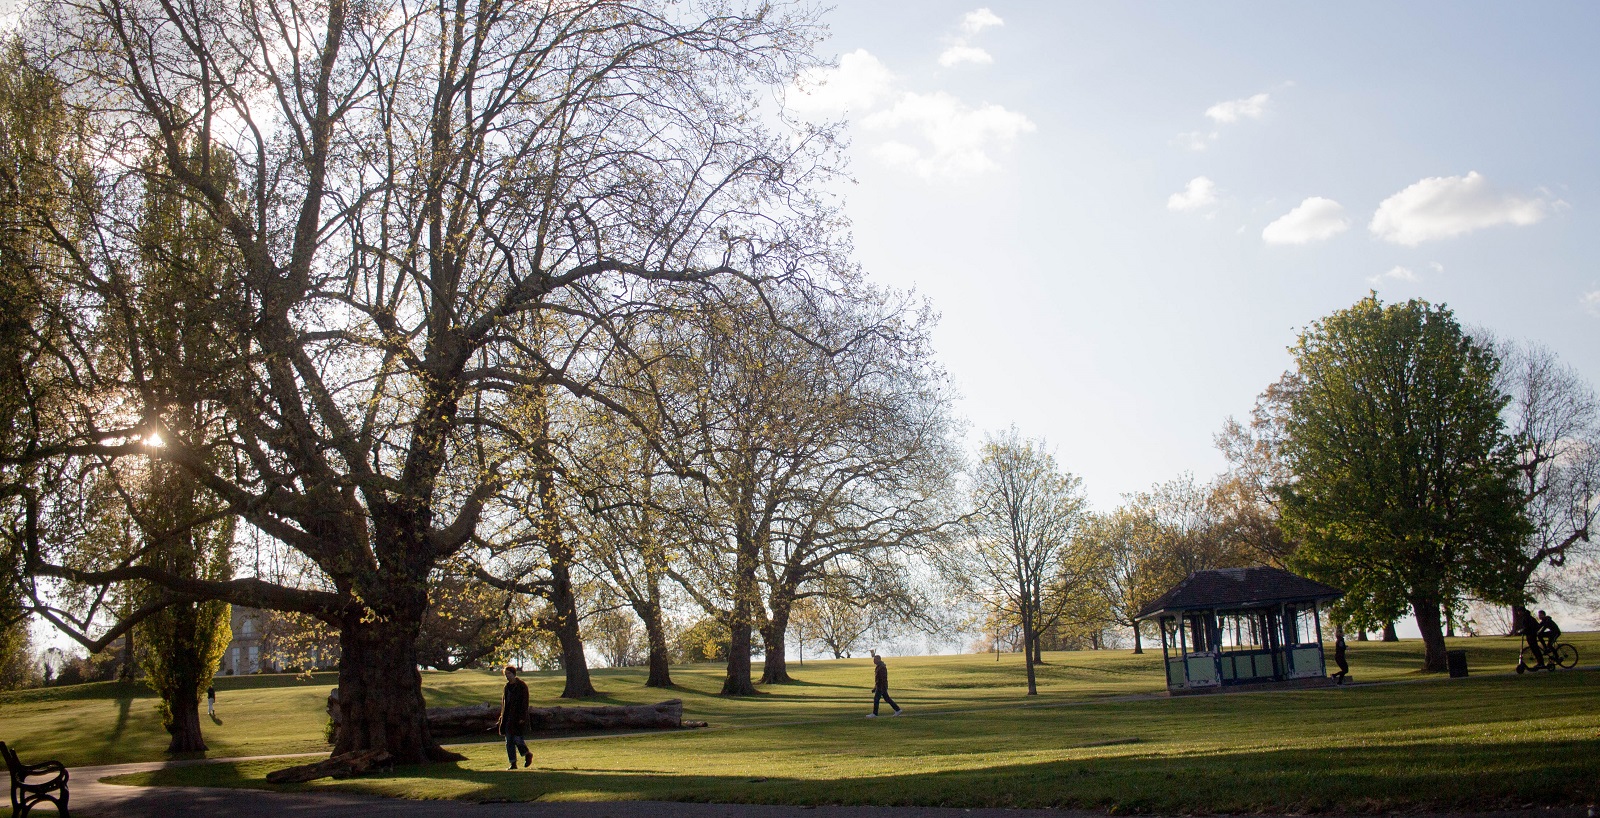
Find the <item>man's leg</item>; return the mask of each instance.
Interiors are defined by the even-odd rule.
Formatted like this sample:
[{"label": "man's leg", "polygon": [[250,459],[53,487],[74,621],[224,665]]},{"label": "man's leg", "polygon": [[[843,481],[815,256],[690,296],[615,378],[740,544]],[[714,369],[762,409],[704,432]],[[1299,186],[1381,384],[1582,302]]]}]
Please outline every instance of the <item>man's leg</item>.
[{"label": "man's leg", "polygon": [[1543,667],[1545,663],[1544,655],[1537,639],[1533,636],[1529,636],[1526,641],[1530,652],[1535,662],[1535,667]]},{"label": "man's leg", "polygon": [[875,689],[874,694],[873,708],[872,715],[878,715],[880,703],[885,694],[883,690]]},{"label": "man's leg", "polygon": [[901,709],[888,694],[885,690],[882,695],[884,700],[891,705],[895,714],[899,713]]},{"label": "man's leg", "polygon": [[[531,766],[532,755],[527,746],[523,737],[520,734],[515,736],[515,743],[523,758],[523,767]],[[515,764],[515,759],[513,758],[511,763]]]},{"label": "man's leg", "polygon": [[517,753],[516,744],[521,740],[519,736],[509,733],[505,735],[506,743],[506,750],[511,769],[517,768]]}]

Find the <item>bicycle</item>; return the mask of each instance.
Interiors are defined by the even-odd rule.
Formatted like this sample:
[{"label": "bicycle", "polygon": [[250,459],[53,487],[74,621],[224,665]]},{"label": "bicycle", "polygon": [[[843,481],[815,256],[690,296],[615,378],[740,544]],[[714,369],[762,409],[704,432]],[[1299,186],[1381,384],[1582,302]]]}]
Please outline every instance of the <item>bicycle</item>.
[{"label": "bicycle", "polygon": [[[1578,661],[1578,650],[1569,643],[1564,643],[1546,644],[1541,646],[1545,659],[1542,668],[1552,671],[1558,668],[1569,669],[1575,667]],[[1516,669],[1518,674],[1531,670],[1535,670],[1541,667],[1535,663],[1531,663],[1533,659],[1533,651],[1528,647],[1524,646],[1521,651]]]}]

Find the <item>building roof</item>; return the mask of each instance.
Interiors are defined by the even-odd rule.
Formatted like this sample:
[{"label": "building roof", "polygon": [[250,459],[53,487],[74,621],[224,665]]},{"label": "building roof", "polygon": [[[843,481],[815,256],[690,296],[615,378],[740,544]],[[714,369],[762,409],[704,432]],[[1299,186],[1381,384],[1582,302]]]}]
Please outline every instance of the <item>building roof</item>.
[{"label": "building roof", "polygon": [[1164,612],[1200,609],[1266,607],[1286,603],[1305,602],[1334,599],[1344,595],[1342,590],[1272,567],[1261,566],[1195,571],[1165,594],[1145,607],[1135,618],[1143,620]]}]

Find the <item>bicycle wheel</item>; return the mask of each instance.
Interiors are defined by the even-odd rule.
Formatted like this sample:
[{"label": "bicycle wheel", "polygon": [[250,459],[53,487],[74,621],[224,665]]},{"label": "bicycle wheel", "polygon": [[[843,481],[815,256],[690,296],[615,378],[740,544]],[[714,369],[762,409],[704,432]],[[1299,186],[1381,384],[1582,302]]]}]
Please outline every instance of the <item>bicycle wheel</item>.
[{"label": "bicycle wheel", "polygon": [[1556,647],[1552,661],[1561,667],[1569,669],[1575,667],[1578,661],[1578,653],[1575,647],[1568,643],[1561,643]]}]

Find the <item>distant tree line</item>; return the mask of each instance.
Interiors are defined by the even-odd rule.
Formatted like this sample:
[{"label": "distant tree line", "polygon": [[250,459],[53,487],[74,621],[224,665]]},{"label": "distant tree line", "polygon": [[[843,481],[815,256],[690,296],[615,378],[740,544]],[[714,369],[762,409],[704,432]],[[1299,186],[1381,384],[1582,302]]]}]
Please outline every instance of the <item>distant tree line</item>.
[{"label": "distant tree line", "polygon": [[1548,599],[1593,606],[1597,557],[1590,533],[1600,506],[1600,408],[1592,388],[1549,350],[1466,332],[1447,308],[1417,300],[1387,306],[1372,296],[1310,325],[1293,348],[1295,367],[1262,393],[1247,424],[1229,419],[1214,441],[1230,463],[1228,471],[1203,485],[1188,474],[1126,497],[1120,506],[1102,514],[1086,511],[1075,478],[1060,467],[1042,442],[1021,439],[1014,430],[986,441],[972,475],[971,530],[947,552],[942,574],[957,596],[979,603],[974,621],[994,648],[999,642],[1026,654],[1029,688],[1043,647],[1098,647],[1126,636],[1137,653],[1144,647],[1138,612],[1194,570],[1257,565],[1283,566],[1347,591],[1330,611],[1335,628],[1394,639],[1396,620],[1413,616],[1423,639],[1425,669],[1444,670],[1444,637],[1460,630],[1483,631],[1510,623],[1506,610]]}]

